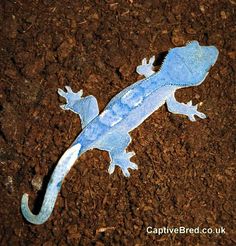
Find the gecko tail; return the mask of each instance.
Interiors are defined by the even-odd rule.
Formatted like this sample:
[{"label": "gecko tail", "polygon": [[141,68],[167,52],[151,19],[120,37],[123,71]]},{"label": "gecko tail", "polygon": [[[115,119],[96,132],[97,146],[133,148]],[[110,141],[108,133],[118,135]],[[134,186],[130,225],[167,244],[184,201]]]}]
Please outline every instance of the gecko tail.
[{"label": "gecko tail", "polygon": [[75,162],[78,157],[80,153],[81,145],[80,143],[77,144],[72,146],[63,154],[58,163],[51,177],[47,187],[42,206],[39,213],[36,215],[32,213],[28,205],[28,202],[29,198],[28,194],[23,194],[21,202],[21,209],[22,213],[26,220],[33,224],[38,224],[36,225],[42,224],[47,221],[47,220],[50,216],[53,210],[58,194],[60,191],[63,180]]}]

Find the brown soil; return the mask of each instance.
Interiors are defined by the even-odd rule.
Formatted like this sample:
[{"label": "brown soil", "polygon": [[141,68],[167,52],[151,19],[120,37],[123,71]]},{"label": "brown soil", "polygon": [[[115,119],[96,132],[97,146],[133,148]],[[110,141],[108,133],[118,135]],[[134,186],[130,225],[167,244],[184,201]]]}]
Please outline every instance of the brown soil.
[{"label": "brown soil", "polygon": [[[30,1],[22,0],[2,0],[0,4],[0,75],[0,176],[1,203],[0,212],[0,245],[7,245],[170,245],[236,245],[234,221],[235,217],[235,142],[234,138],[235,108],[235,60],[236,56],[235,21],[236,0],[169,1],[148,0],[144,1],[130,0],[83,1],[55,0]],[[24,220],[20,211],[21,195],[26,192],[30,194],[30,205],[36,213],[40,207],[49,177],[59,158],[81,130],[80,119],[71,112],[64,112],[58,106],[64,102],[57,95],[57,89],[69,84],[75,90],[83,89],[85,95],[93,94],[97,99],[102,110],[112,97],[139,78],[135,72],[135,68],[144,57],[158,56],[157,65],[161,60],[163,55],[169,48],[182,45],[191,40],[197,40],[203,45],[215,45],[220,51],[219,59],[201,86],[180,90],[177,94],[179,100],[186,102],[193,98],[193,103],[204,102],[199,109],[208,115],[208,119],[192,123],[186,117],[170,114],[164,105],[132,133],[133,141],[129,148],[137,153],[133,160],[139,165],[138,171],[132,171],[131,178],[125,178],[117,167],[113,175],[108,174],[109,157],[106,152],[95,150],[85,153],[71,170],[64,183],[52,215],[46,223],[39,226],[31,225]],[[226,234],[174,234],[152,235],[146,232],[147,226],[158,227],[198,227],[225,228]]]}]

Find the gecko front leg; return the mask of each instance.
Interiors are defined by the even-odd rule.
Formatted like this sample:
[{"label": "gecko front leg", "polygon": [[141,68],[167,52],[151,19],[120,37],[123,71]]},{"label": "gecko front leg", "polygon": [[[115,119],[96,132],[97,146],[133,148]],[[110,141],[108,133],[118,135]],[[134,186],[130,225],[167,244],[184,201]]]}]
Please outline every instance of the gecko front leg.
[{"label": "gecko front leg", "polygon": [[195,117],[193,116],[197,115],[199,117],[203,119],[207,117],[204,113],[198,111],[197,108],[198,105],[192,105],[192,101],[189,101],[187,104],[183,103],[179,103],[175,98],[174,93],[169,97],[168,97],[166,101],[167,105],[169,111],[175,114],[182,114],[188,116],[189,120],[192,121],[196,121]]},{"label": "gecko front leg", "polygon": [[143,75],[147,78],[148,77],[154,74],[156,72],[153,69],[153,64],[155,60],[155,56],[152,56],[149,61],[148,63],[146,58],[145,57],[142,61],[142,64],[138,66],[137,65],[136,71],[138,74]]}]

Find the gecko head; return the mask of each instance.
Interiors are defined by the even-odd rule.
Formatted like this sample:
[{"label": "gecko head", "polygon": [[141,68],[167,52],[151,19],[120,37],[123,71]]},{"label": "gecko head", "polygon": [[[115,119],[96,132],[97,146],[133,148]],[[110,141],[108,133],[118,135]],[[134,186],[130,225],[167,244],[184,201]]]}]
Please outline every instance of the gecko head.
[{"label": "gecko head", "polygon": [[192,41],[183,47],[179,47],[171,49],[165,59],[163,64],[161,68],[162,72],[168,72],[168,75],[171,79],[170,83],[173,84],[183,86],[192,86],[201,84],[207,75],[209,70],[215,63],[217,59],[219,52],[215,46],[200,46],[197,41]]}]

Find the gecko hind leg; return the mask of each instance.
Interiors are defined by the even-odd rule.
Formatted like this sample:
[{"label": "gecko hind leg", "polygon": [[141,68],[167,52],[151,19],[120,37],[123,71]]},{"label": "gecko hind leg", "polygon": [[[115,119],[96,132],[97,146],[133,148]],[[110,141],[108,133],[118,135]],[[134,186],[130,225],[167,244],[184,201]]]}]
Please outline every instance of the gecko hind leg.
[{"label": "gecko hind leg", "polygon": [[61,90],[63,89],[58,89],[58,94],[66,99],[66,104],[59,106],[64,110],[70,110],[80,116],[82,127],[83,128],[92,120],[98,115],[99,111],[97,101],[95,97],[91,95],[84,97],[82,97],[83,91],[81,90],[77,92],[73,92],[71,88],[72,87],[66,86],[65,85],[66,91]]},{"label": "gecko hind leg", "polygon": [[128,170],[129,168],[133,170],[138,169],[138,165],[131,161],[130,162],[130,158],[136,154],[132,151],[133,152],[126,152],[127,147],[131,141],[132,140],[129,134],[122,134],[121,132],[117,131],[106,136],[101,140],[100,141],[97,148],[108,151],[111,160],[110,165],[108,169],[109,174],[113,173],[115,169],[115,166],[119,166],[123,172],[124,176],[129,177],[130,175],[129,171]]},{"label": "gecko hind leg", "polygon": [[109,152],[109,155],[111,159],[110,165],[108,169],[109,174],[111,174],[114,172],[115,168],[116,165],[120,167],[124,175],[124,176],[129,177],[130,175],[128,168],[132,169],[133,170],[137,170],[138,168],[137,164],[133,163],[135,162],[130,161],[130,158],[136,154],[133,152],[127,152],[124,150],[123,152],[119,153],[115,152],[117,151],[112,152],[114,151]]}]

